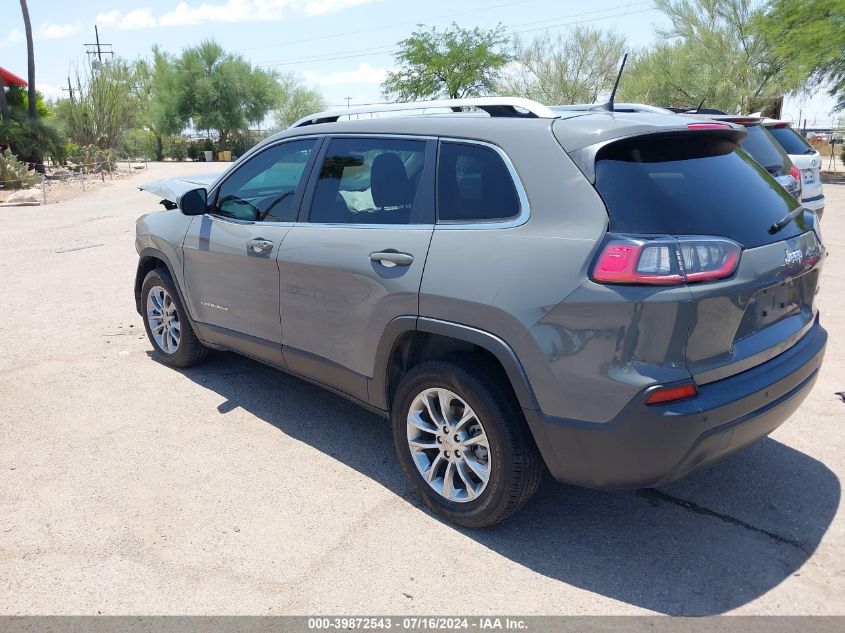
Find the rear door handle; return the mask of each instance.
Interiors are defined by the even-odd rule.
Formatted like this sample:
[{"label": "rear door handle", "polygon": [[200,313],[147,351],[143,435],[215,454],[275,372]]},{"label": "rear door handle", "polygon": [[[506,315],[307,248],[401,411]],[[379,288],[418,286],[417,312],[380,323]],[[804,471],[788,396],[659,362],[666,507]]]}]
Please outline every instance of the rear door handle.
[{"label": "rear door handle", "polygon": [[378,262],[387,267],[400,266],[409,266],[413,261],[414,259],[412,254],[398,252],[393,250],[374,252],[369,255],[370,260]]},{"label": "rear door handle", "polygon": [[261,238],[257,238],[249,241],[246,244],[249,254],[266,254],[272,251],[274,245],[272,241]]}]

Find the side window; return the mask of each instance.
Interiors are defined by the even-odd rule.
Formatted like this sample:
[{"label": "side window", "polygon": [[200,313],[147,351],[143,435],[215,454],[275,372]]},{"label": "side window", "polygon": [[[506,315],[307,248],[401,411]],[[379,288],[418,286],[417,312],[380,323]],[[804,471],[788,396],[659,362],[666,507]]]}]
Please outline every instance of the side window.
[{"label": "side window", "polygon": [[426,141],[376,138],[333,138],[328,146],[315,187],[308,220],[314,223],[374,224],[409,224],[420,223],[424,212],[419,193],[425,166]]},{"label": "side window", "polygon": [[520,202],[510,173],[499,154],[491,148],[480,145],[441,141],[437,169],[437,202],[438,222],[474,222],[499,221],[517,217],[520,212]]},{"label": "side window", "polygon": [[316,144],[316,139],[305,139],[280,144],[264,150],[251,158],[222,183],[216,199],[214,213],[220,216],[249,221],[294,221],[296,212],[293,204],[298,185],[303,178],[307,162]]}]

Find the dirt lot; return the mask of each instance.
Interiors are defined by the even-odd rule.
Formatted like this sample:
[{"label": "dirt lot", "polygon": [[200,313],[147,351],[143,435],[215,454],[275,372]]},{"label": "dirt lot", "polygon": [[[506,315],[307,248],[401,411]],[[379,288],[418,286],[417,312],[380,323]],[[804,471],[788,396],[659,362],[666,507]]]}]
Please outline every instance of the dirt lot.
[{"label": "dirt lot", "polygon": [[81,198],[47,207],[0,208],[0,614],[364,613],[675,614],[845,614],[845,516],[841,509],[841,478],[845,475],[844,402],[834,394],[845,387],[845,184],[829,184],[823,235],[830,251],[821,286],[821,316],[831,335],[822,374],[806,404],[774,436],[710,469],[655,492],[597,492],[546,482],[530,507],[499,527],[478,531],[456,529],[430,516],[411,492],[393,458],[389,429],[384,421],[339,398],[233,354],[215,354],[209,363],[180,373],[154,362],[132,299],[134,218],[156,207],[156,199],[135,189],[138,184],[179,172],[207,172],[209,166],[157,164],[146,172],[101,188]]}]

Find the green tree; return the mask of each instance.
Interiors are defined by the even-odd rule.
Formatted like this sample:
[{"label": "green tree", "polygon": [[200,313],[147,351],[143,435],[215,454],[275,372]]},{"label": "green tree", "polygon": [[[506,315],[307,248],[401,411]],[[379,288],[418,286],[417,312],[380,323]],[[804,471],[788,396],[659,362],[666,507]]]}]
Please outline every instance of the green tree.
[{"label": "green tree", "polygon": [[580,26],[555,36],[545,33],[526,43],[518,38],[514,40],[514,59],[517,68],[504,76],[498,88],[499,92],[525,97],[549,104],[559,104],[583,102],[592,103],[597,101],[600,94],[612,88],[625,47],[625,38],[614,32]]},{"label": "green tree", "polygon": [[297,120],[309,114],[325,109],[325,101],[319,92],[308,87],[297,77],[292,74],[283,74],[278,79],[280,87],[280,92],[278,104],[274,111],[274,121],[277,129],[284,129]]},{"label": "green tree", "polygon": [[425,29],[421,24],[412,35],[399,43],[400,50],[394,55],[400,70],[389,73],[382,85],[383,94],[387,98],[402,101],[444,97],[453,99],[490,93],[494,91],[502,69],[511,59],[506,51],[507,38],[501,25],[492,30],[464,29],[454,24],[442,32],[435,28]]},{"label": "green tree", "polygon": [[197,129],[214,130],[218,131],[220,147],[227,149],[231,133],[245,129],[251,124],[260,123],[276,104],[279,96],[279,86],[273,73],[254,67],[240,56],[227,52],[214,41],[206,41],[197,46],[186,49],[177,63],[176,70],[179,83],[178,112],[181,117],[190,117]]},{"label": "green tree", "polygon": [[154,46],[152,50],[153,55],[151,60],[140,59],[135,62],[133,73],[133,93],[138,105],[138,125],[148,128],[155,141],[155,156],[158,161],[163,160],[163,137],[178,134],[184,129],[187,123],[187,117],[180,112],[180,102],[182,98],[182,91],[173,59],[158,46]]},{"label": "green tree", "polygon": [[841,0],[769,0],[764,13],[756,17],[754,28],[783,70],[783,74],[788,86],[792,88],[827,86],[830,94],[836,99],[835,111],[845,109],[845,3]]},{"label": "green tree", "polygon": [[753,0],[655,0],[656,6],[670,19],[671,28],[657,32],[660,40],[656,45],[635,55],[621,82],[620,99],[680,107],[695,107],[701,104],[730,112],[764,110],[783,92],[784,85],[780,65],[773,58],[768,48],[751,27],[762,11]]},{"label": "green tree", "polygon": [[89,64],[83,67],[82,75],[77,69],[74,97],[58,101],[55,106],[56,116],[68,137],[75,143],[81,146],[95,145],[101,149],[117,149],[122,143],[126,132],[134,126],[139,112],[138,100],[135,93],[133,68],[124,60],[117,58],[108,64],[95,69]]}]

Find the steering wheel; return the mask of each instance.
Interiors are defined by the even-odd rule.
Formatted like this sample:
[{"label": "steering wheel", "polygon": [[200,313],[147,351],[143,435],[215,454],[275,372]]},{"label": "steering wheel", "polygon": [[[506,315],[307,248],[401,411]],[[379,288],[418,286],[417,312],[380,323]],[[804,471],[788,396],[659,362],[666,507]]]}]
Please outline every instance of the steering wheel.
[{"label": "steering wheel", "polygon": [[[244,205],[250,208],[254,219],[258,219],[261,217],[261,213],[259,209],[249,202],[237,196],[231,194],[217,202],[217,206],[222,209],[222,205],[230,202],[239,205]],[[238,218],[242,220],[247,218]]]},{"label": "steering wheel", "polygon": [[259,213],[259,220],[265,220],[272,210],[274,208],[287,198],[295,193],[294,191],[289,191],[275,198],[263,213]]}]

